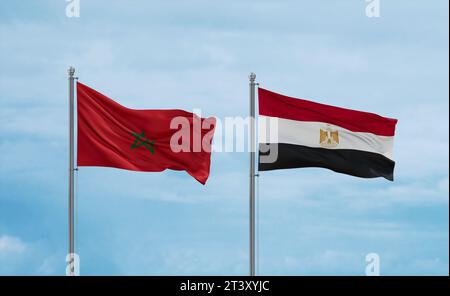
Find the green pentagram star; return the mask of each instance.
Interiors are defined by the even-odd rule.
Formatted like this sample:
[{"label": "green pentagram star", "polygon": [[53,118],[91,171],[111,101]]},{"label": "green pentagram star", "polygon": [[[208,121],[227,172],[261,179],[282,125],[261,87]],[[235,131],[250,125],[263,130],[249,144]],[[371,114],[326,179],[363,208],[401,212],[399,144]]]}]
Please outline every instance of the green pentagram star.
[{"label": "green pentagram star", "polygon": [[154,142],[156,141],[150,141],[150,140],[146,138],[144,131],[143,130],[140,134],[136,133],[128,132],[135,137],[135,140],[131,147],[131,149],[139,148],[139,147],[143,146],[153,154],[154,154]]}]

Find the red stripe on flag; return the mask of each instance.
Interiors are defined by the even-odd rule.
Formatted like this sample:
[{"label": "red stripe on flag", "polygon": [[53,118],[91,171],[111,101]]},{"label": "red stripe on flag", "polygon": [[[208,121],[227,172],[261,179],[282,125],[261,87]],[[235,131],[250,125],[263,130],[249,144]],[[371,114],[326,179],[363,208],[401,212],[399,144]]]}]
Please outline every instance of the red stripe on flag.
[{"label": "red stripe on flag", "polygon": [[337,107],[313,102],[301,99],[294,98],[275,93],[261,88],[258,89],[259,101],[259,114],[262,115],[300,121],[304,121],[323,122],[339,126],[354,132],[367,132],[382,136],[394,136],[397,119],[393,119],[380,116],[376,114]]}]

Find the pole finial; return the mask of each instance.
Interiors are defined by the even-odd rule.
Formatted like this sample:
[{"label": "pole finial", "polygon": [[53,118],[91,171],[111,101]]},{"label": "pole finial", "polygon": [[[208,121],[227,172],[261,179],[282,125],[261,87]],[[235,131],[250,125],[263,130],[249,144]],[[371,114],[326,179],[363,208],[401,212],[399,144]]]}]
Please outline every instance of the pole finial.
[{"label": "pole finial", "polygon": [[75,70],[75,68],[73,67],[69,67],[68,72],[69,76],[72,76],[70,77],[74,76]]},{"label": "pole finial", "polygon": [[256,74],[252,72],[251,72],[249,76],[250,82],[254,82],[256,78]]}]

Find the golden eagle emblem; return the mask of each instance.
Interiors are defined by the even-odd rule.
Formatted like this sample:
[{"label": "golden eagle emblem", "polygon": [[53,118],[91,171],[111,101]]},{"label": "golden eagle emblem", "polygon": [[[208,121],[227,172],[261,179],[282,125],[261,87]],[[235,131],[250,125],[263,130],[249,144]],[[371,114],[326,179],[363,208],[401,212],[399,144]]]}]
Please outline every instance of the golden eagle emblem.
[{"label": "golden eagle emblem", "polygon": [[325,148],[331,148],[336,147],[339,143],[339,133],[337,130],[333,130],[329,127],[328,127],[324,130],[325,129],[320,129],[320,145]]}]

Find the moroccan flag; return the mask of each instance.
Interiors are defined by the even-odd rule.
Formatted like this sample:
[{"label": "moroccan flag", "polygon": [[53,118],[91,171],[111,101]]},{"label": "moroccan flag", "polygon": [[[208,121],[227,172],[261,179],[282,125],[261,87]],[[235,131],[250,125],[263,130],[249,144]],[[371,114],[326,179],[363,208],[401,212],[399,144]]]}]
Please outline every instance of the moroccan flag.
[{"label": "moroccan flag", "polygon": [[179,170],[184,170],[201,183],[205,184],[209,176],[210,168],[211,144],[216,122],[214,118],[203,119],[194,114],[181,110],[135,110],[126,108],[91,88],[81,83],[77,83],[77,109],[78,133],[77,166],[97,166],[118,168],[136,171],[159,172],[166,169]]},{"label": "moroccan flag", "polygon": [[[397,120],[380,116],[375,114],[336,107],[284,96],[264,89],[259,88],[259,120],[265,124],[260,126],[259,141],[259,170],[263,171],[279,169],[308,167],[318,167],[327,168],[337,172],[365,178],[383,177],[393,182],[393,173],[395,164],[392,155],[394,137]],[[270,160],[268,156],[272,153],[277,155]],[[269,127],[272,120],[272,131]]]}]

